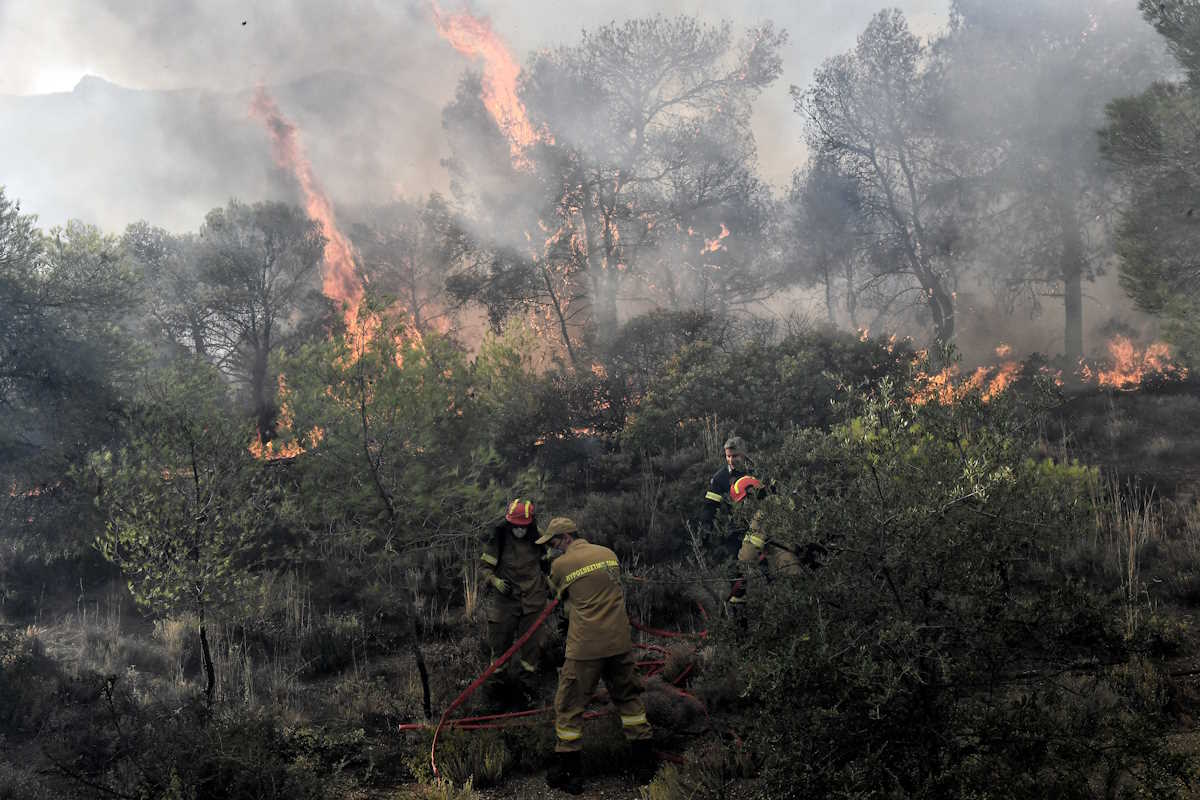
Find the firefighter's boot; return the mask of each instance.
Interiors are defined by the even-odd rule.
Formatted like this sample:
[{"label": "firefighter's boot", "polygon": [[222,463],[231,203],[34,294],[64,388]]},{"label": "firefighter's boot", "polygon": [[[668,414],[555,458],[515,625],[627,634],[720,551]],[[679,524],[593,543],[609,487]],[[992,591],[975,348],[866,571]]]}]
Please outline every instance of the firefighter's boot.
[{"label": "firefighter's boot", "polygon": [[577,751],[564,753],[556,752],[552,763],[547,772],[546,781],[548,786],[573,795],[581,794],[583,787],[580,772],[580,753]]},{"label": "firefighter's boot", "polygon": [[631,775],[636,786],[643,786],[648,784],[653,780],[658,768],[658,761],[657,756],[652,748],[652,743],[650,739],[639,739],[631,742]]}]

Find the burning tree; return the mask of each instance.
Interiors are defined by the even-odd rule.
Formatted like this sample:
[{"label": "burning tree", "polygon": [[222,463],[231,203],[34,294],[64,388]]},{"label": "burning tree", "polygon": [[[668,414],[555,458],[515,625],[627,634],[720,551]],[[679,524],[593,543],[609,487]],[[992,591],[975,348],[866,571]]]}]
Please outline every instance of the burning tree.
[{"label": "burning tree", "polygon": [[949,94],[957,111],[946,120],[947,135],[967,146],[989,154],[995,165],[982,177],[992,189],[972,219],[973,236],[990,283],[1008,304],[1021,299],[1037,310],[1043,297],[1059,298],[1065,315],[1064,353],[1069,364],[1083,356],[1083,286],[1102,274],[1105,261],[1111,256],[1110,219],[1120,192],[1099,157],[1098,141],[1091,132],[1103,124],[1106,99],[1140,89],[1162,73],[1163,67],[1150,31],[1139,25],[1128,3],[1104,2],[1086,6],[1046,0],[1025,3],[1020,15],[987,0],[954,0],[951,31],[940,42]]},{"label": "burning tree", "polygon": [[351,235],[361,259],[364,274],[369,277],[373,291],[393,297],[407,313],[414,328],[422,334],[436,330],[446,331],[450,327],[449,310],[452,300],[446,296],[445,274],[464,249],[464,237],[446,201],[439,195],[433,194],[421,204],[399,202],[371,210],[365,220],[351,227]]},{"label": "burning tree", "polygon": [[[463,90],[445,115],[457,164],[463,168],[459,184],[478,201],[501,198],[506,205],[483,210],[480,217],[501,222],[499,237],[514,251],[525,247],[541,269],[534,280],[517,282],[553,302],[563,328],[580,306],[585,310],[581,326],[601,339],[616,331],[618,302],[636,296],[652,303],[703,304],[731,292],[745,294],[748,259],[727,255],[743,233],[750,238],[766,228],[767,192],[753,174],[756,155],[749,124],[752,99],[778,76],[783,35],[768,25],[751,30],[737,42],[729,25],[707,26],[689,18],[654,18],[609,25],[584,34],[580,44],[536,55],[526,71],[521,93],[534,130],[547,132],[522,152],[532,169],[482,164],[464,149],[468,142],[452,127],[481,119],[467,108],[481,102]],[[524,193],[493,192],[501,183],[492,176],[513,169]],[[490,153],[500,145],[493,133]]]},{"label": "burning tree", "polygon": [[250,207],[234,201],[225,208],[211,210],[199,234],[197,253],[199,278],[207,288],[206,300],[212,321],[208,355],[247,388],[257,422],[258,439],[264,444],[274,438],[277,376],[270,370],[269,359],[273,349],[293,344],[315,332],[330,307],[317,288],[317,267],[321,262],[326,241],[319,224],[297,208],[279,203],[258,203]]},{"label": "burning tree", "polygon": [[808,141],[814,153],[839,175],[850,179],[872,272],[870,279],[882,295],[878,302],[883,311],[920,305],[928,312],[936,340],[946,344],[955,336],[955,291],[961,265],[955,251],[962,219],[961,194],[970,188],[971,160],[947,148],[938,126],[939,74],[928,48],[912,33],[899,10],[880,11],[865,29],[853,51],[827,60],[818,71],[810,90],[792,89],[797,111],[807,118]]}]

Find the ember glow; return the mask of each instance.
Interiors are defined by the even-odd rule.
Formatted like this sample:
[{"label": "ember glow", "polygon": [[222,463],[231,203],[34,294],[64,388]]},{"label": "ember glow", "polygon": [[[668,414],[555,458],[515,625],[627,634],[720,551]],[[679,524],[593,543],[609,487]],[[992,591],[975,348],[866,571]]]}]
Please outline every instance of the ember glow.
[{"label": "ember glow", "polygon": [[704,248],[701,252],[704,254],[715,252],[724,248],[722,241],[729,236],[729,231],[724,223],[721,223],[721,230],[717,237],[711,240],[707,240]]},{"label": "ember glow", "polygon": [[538,132],[529,121],[525,107],[518,94],[517,88],[520,66],[486,20],[475,17],[468,13],[446,14],[434,3],[434,20],[440,34],[460,53],[483,62],[482,87],[481,100],[501,130],[509,140],[513,165],[526,170],[530,165],[523,152],[541,139],[552,141],[549,137]]},{"label": "ember glow", "polygon": [[[262,460],[274,460],[298,456],[306,450],[298,437],[284,437],[265,443],[256,438],[248,448],[249,452],[256,458]],[[288,390],[285,377],[281,374],[278,379],[278,396],[281,400],[277,423],[280,429],[288,433],[294,430],[294,420],[287,402]],[[318,426],[314,426],[305,437],[309,448],[316,447],[324,437],[324,430]]]},{"label": "ember glow", "polygon": [[1126,337],[1116,336],[1106,344],[1112,365],[1110,369],[1093,368],[1087,364],[1082,364],[1079,373],[1085,382],[1094,382],[1099,386],[1126,391],[1138,389],[1146,378],[1151,376],[1179,380],[1186,378],[1188,373],[1186,368],[1172,362],[1168,345],[1162,342],[1153,342],[1142,351]]},{"label": "ember glow", "polygon": [[1006,390],[1020,373],[1021,363],[1014,361],[1008,361],[999,365],[977,367],[967,378],[962,378],[958,366],[953,365],[933,374],[919,373],[915,378],[915,387],[910,395],[910,400],[919,406],[933,401],[945,405],[956,403],[972,392],[978,392],[985,403],[994,399]]},{"label": "ember glow", "polygon": [[[951,365],[934,374],[918,373],[914,379],[915,387],[910,395],[910,400],[917,405],[933,402],[948,405],[959,401],[972,392],[978,392],[984,403],[994,399],[1006,390],[1020,374],[1022,366],[1020,362],[1010,359],[1012,348],[1005,343],[995,347],[995,355],[1004,361],[998,364],[978,367],[967,378],[962,378],[957,364]],[[924,358],[923,352],[919,357]]]},{"label": "ember glow", "polygon": [[252,103],[252,114],[263,121],[271,136],[273,154],[278,165],[291,171],[296,178],[304,195],[306,210],[310,218],[319,222],[326,240],[324,251],[323,294],[343,306],[347,330],[353,333],[356,329],[358,311],[363,295],[363,289],[356,272],[353,246],[337,227],[332,205],[320,186],[302,147],[296,127],[285,118],[272,98],[260,86]]}]

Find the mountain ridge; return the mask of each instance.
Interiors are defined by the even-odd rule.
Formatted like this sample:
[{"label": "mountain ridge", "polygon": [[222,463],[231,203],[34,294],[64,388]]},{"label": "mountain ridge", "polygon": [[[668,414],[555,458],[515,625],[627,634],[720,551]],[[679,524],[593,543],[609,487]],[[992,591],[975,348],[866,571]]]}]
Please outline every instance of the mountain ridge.
[{"label": "mountain ridge", "polygon": [[[48,227],[76,217],[116,233],[138,218],[177,231],[196,229],[208,210],[235,197],[245,200],[300,200],[294,178],[274,164],[265,127],[248,112],[256,87],[148,89],[129,88],[97,75],[84,75],[71,91],[32,95],[0,95],[0,185]],[[313,72],[266,88],[295,126],[319,180],[336,203],[385,202],[400,193],[411,195],[442,187],[440,109],[411,91],[381,77],[336,69]]]}]

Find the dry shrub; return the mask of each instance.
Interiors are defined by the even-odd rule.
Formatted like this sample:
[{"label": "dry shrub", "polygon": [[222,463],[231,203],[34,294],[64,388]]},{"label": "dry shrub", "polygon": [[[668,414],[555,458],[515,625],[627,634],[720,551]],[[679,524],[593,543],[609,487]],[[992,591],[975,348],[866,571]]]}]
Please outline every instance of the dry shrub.
[{"label": "dry shrub", "polygon": [[685,693],[656,676],[647,681],[644,699],[647,715],[653,726],[675,734],[695,733],[707,727],[708,721],[706,710],[702,703],[696,697]]},{"label": "dry shrub", "polygon": [[668,764],[659,769],[651,783],[639,790],[639,797],[643,800],[688,800],[694,796],[694,789],[686,784],[683,780],[678,769],[673,764]]},{"label": "dry shrub", "polygon": [[365,629],[361,618],[356,614],[330,614],[325,615],[314,625],[308,627],[299,642],[299,653],[303,663],[298,674],[307,680],[339,672],[363,658],[365,646]]},{"label": "dry shrub", "polygon": [[[515,761],[501,730],[462,731],[454,729],[443,729],[438,739],[436,758],[440,780],[459,786],[488,786],[497,784]],[[408,771],[421,783],[438,785],[439,781],[434,777],[430,763],[431,732],[425,730],[419,737],[407,760]]]},{"label": "dry shrub", "polygon": [[662,679],[672,685],[679,686],[688,685],[695,677],[700,667],[700,657],[696,647],[688,644],[679,644],[670,648],[660,674]]}]

